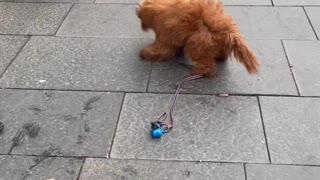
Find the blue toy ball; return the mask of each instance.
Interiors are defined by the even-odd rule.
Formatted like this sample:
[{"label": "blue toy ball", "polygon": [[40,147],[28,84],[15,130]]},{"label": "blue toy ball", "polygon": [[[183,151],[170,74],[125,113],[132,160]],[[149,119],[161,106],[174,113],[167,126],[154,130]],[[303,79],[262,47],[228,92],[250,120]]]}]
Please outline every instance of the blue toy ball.
[{"label": "blue toy ball", "polygon": [[156,139],[161,138],[161,137],[163,134],[163,132],[161,128],[156,128],[158,129],[152,129],[151,134],[152,138]]}]

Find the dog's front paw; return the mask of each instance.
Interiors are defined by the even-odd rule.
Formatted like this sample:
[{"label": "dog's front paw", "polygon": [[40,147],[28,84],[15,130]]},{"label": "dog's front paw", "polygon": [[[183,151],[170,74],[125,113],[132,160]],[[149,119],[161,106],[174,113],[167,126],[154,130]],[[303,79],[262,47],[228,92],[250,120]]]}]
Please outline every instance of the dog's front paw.
[{"label": "dog's front paw", "polygon": [[163,60],[160,54],[151,50],[150,48],[145,48],[141,50],[140,53],[140,57],[145,60],[154,61],[161,61]]}]

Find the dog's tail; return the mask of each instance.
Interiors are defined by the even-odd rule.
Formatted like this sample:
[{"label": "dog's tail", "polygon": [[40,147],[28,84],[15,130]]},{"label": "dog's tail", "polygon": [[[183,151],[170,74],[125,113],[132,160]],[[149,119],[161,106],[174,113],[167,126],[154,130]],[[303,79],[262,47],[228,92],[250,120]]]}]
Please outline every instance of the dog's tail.
[{"label": "dog's tail", "polygon": [[256,57],[253,52],[249,47],[244,39],[238,32],[235,32],[230,34],[230,38],[232,47],[231,46],[231,51],[236,59],[244,65],[249,73],[257,73],[259,69],[259,63]]}]

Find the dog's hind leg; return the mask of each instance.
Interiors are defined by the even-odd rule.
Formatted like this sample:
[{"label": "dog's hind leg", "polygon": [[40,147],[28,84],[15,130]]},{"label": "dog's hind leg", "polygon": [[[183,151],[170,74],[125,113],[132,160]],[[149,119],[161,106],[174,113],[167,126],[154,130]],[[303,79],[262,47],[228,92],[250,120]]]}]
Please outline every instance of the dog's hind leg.
[{"label": "dog's hind leg", "polygon": [[228,59],[228,54],[226,54],[226,53],[222,51],[222,53],[221,51],[219,55],[216,59],[215,58],[216,62],[221,63],[223,63],[227,61]]},{"label": "dog's hind leg", "polygon": [[202,63],[195,62],[195,66],[192,71],[192,75],[196,75],[201,74],[208,78],[212,78],[215,74],[215,72],[216,64],[211,62],[200,62]]},{"label": "dog's hind leg", "polygon": [[147,60],[156,61],[163,61],[172,59],[176,54],[178,52],[179,48],[173,46],[168,44],[164,44],[158,41],[155,41],[154,43],[148,46],[141,50],[140,55],[143,59]]},{"label": "dog's hind leg", "polygon": [[190,58],[192,62],[193,62],[195,66],[192,72],[192,74],[202,74],[207,77],[211,77],[216,74],[215,73],[216,64],[215,63],[216,58],[219,56],[219,52],[217,48],[216,43],[211,40],[211,35],[207,32],[199,32],[199,33],[192,35],[187,41],[186,46],[185,44],[184,50],[186,57]]}]

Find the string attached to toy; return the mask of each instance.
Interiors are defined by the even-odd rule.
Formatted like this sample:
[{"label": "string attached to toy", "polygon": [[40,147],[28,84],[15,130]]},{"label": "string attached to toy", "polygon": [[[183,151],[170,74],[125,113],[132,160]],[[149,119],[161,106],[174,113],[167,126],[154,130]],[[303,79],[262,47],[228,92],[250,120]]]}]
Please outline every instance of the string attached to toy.
[{"label": "string attached to toy", "polygon": [[[173,98],[172,103],[169,110],[169,113],[165,112],[159,116],[157,120],[156,121],[151,123],[151,136],[156,139],[159,138],[161,138],[162,135],[169,132],[169,130],[173,128],[173,118],[172,116],[174,107],[176,103],[177,98],[180,92],[182,86],[185,82],[194,80],[202,78],[204,76],[202,74],[190,76],[180,82]],[[164,122],[168,117],[169,119],[170,124],[167,124]]]}]

